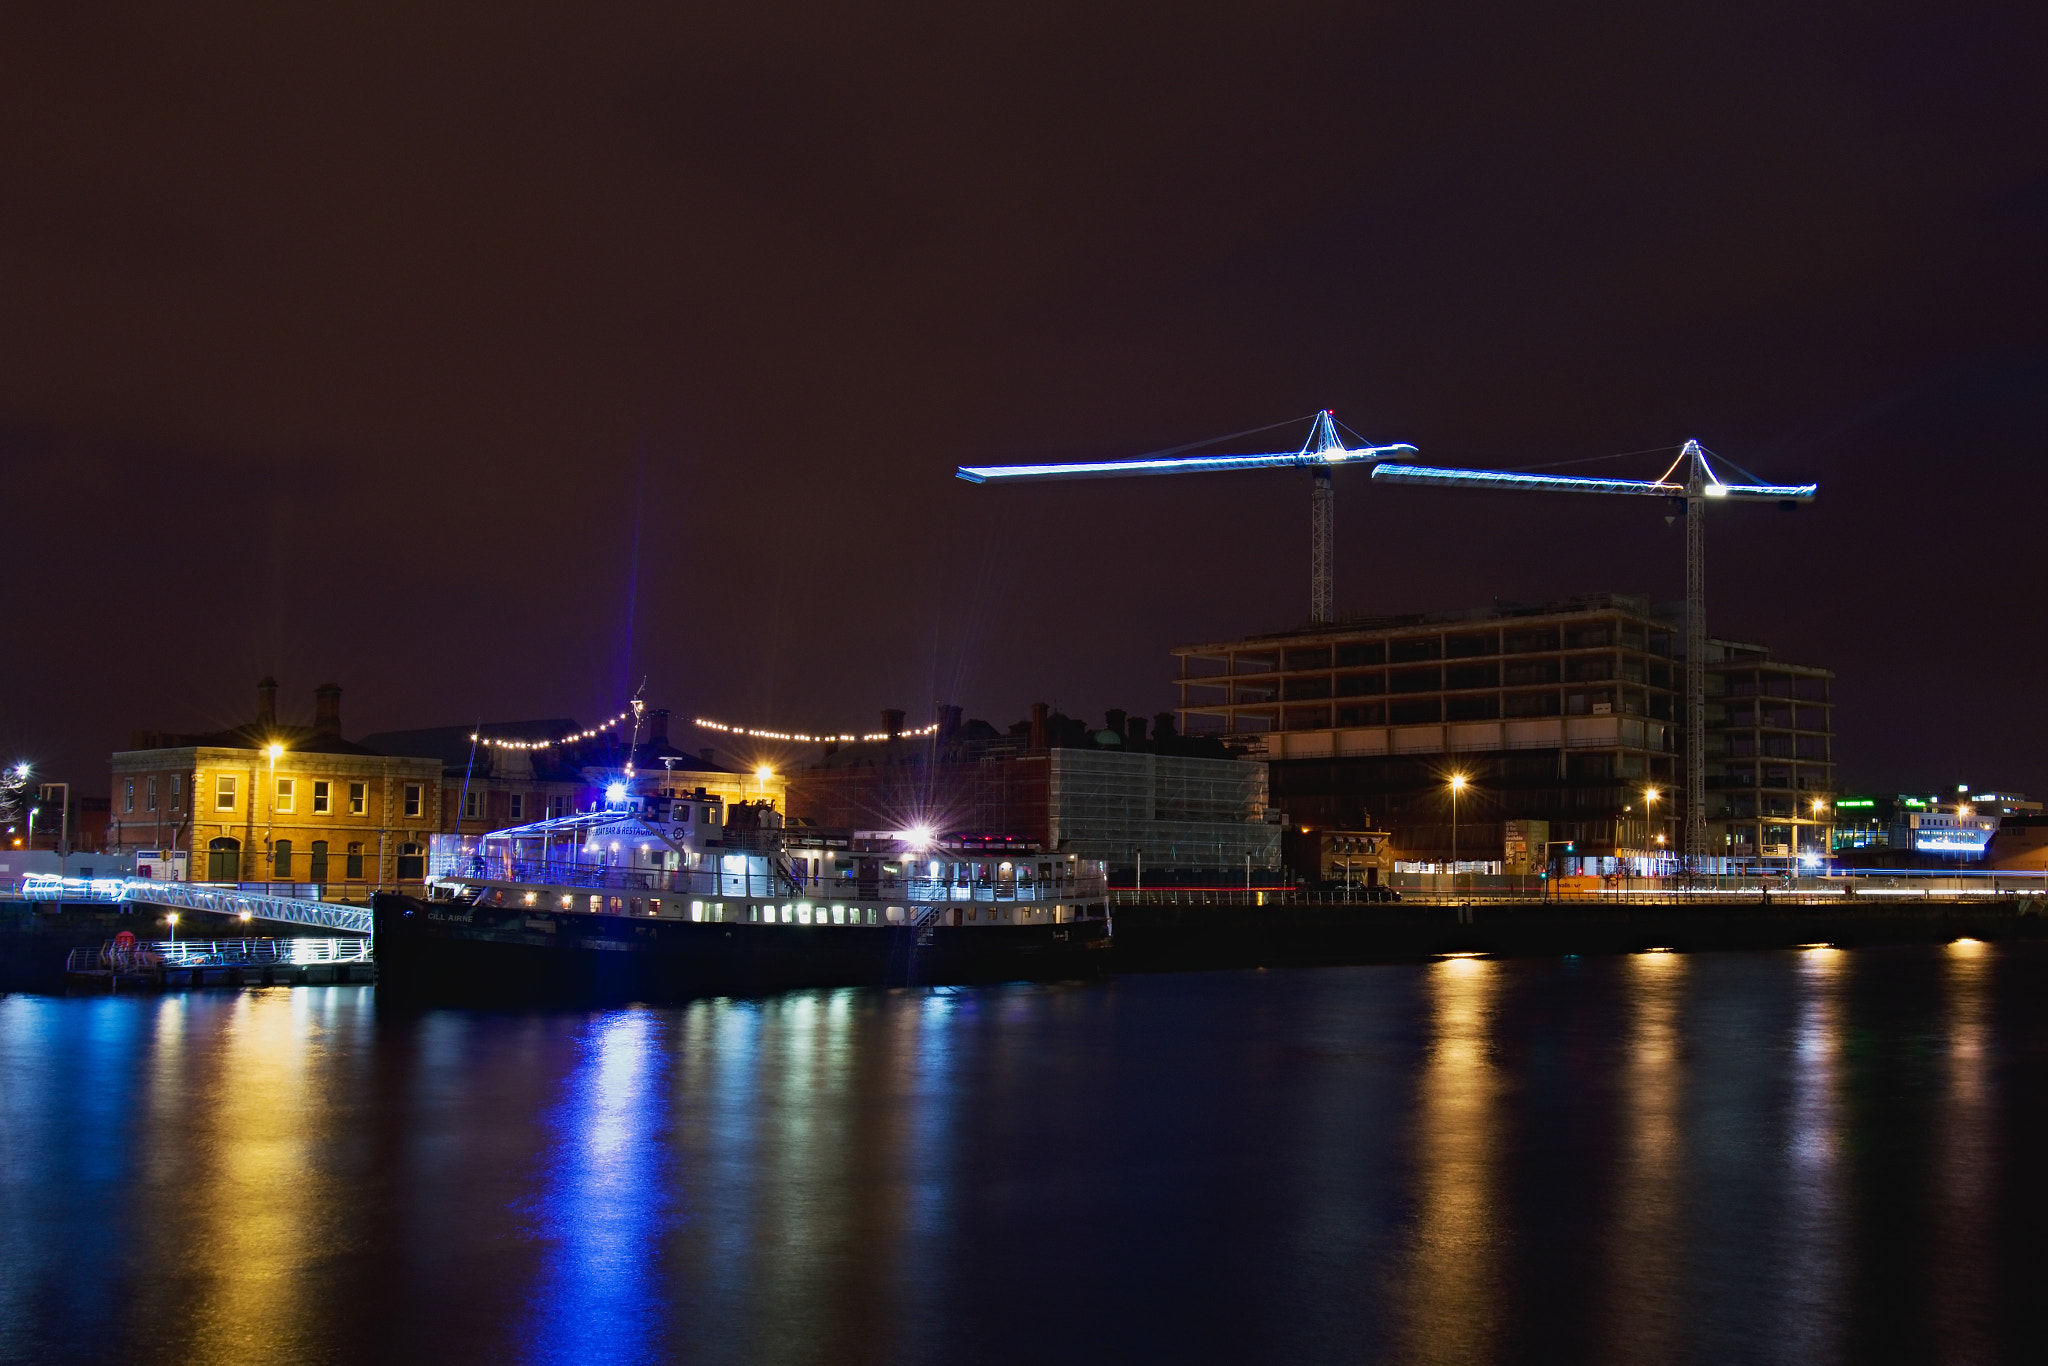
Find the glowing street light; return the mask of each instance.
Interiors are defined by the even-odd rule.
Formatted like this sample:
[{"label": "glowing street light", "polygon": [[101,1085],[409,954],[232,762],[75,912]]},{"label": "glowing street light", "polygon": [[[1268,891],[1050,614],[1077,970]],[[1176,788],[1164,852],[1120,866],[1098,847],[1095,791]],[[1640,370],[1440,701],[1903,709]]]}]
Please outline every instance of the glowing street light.
[{"label": "glowing street light", "polygon": [[1451,775],[1448,783],[1451,800],[1451,858],[1453,885],[1454,891],[1457,884],[1458,841],[1458,806],[1459,798],[1467,785],[1467,776],[1461,773]]}]

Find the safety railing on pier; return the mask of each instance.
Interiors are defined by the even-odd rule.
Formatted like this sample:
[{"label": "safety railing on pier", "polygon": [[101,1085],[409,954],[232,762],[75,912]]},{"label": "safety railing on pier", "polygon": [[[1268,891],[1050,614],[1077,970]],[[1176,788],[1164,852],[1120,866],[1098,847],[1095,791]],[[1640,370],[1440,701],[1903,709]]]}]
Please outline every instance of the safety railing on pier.
[{"label": "safety railing on pier", "polygon": [[1456,885],[1447,873],[1438,885],[1346,890],[1210,888],[1115,889],[1108,894],[1111,905],[1379,905],[1574,905],[1671,904],[1675,902],[1805,905],[1880,904],[1930,900],[1979,900],[2048,899],[2048,873],[1961,874],[1938,872],[1915,876],[1910,871],[1884,870],[1840,876],[1614,879],[1597,886],[1557,887],[1534,879],[1520,885]]},{"label": "safety railing on pier", "polygon": [[144,974],[163,967],[190,968],[216,967],[315,966],[374,962],[374,946],[368,938],[287,937],[202,940],[111,942],[100,946],[75,948],[67,956],[66,971],[73,974],[112,973],[127,975]]},{"label": "safety railing on pier", "polygon": [[373,915],[366,907],[249,892],[232,887],[131,878],[91,880],[32,874],[23,880],[21,893],[28,900],[73,903],[138,903],[231,916],[246,920],[274,921],[365,935],[371,933]]},{"label": "safety railing on pier", "polygon": [[376,963],[377,951],[367,938],[324,940],[303,935],[290,938],[247,938],[243,940],[159,940],[124,942],[112,940],[95,948],[74,948],[62,963],[65,973],[149,973],[161,967],[322,967],[339,963]]}]

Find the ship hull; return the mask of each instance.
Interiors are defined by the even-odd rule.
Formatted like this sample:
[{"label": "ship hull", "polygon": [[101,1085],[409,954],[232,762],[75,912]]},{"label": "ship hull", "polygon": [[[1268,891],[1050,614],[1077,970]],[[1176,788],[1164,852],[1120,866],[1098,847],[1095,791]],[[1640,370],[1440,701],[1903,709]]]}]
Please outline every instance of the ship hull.
[{"label": "ship hull", "polygon": [[1100,919],[1049,925],[947,926],[825,926],[704,922],[486,906],[380,894],[373,911],[380,996],[429,1001],[568,999],[675,1000],[708,995],[746,995],[803,987],[937,985],[1010,980],[1057,980],[1098,975],[1107,956],[1110,926]]}]

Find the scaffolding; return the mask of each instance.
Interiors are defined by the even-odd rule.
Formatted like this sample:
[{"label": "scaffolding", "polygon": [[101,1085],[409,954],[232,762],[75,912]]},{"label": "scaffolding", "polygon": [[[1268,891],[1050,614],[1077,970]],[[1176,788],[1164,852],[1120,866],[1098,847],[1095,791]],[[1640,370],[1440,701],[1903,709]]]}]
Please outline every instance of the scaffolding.
[{"label": "scaffolding", "polygon": [[1058,748],[1049,751],[1048,834],[1052,849],[1129,868],[1141,854],[1146,866],[1160,871],[1240,868],[1271,869],[1279,867],[1281,826],[1269,819],[1266,765],[1260,761]]}]

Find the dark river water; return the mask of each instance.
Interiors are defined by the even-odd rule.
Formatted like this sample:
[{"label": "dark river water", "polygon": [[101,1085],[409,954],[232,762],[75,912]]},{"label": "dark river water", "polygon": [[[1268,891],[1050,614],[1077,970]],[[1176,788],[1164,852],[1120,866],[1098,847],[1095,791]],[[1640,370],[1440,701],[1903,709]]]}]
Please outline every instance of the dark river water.
[{"label": "dark river water", "polygon": [[1964,943],[1930,948],[1497,961],[1126,978],[1100,985],[806,994],[598,1012],[380,1014],[373,987],[302,988],[104,999],[0,998],[0,1359],[10,1362],[556,1362],[2043,1361],[2048,1293],[2048,950]]}]

